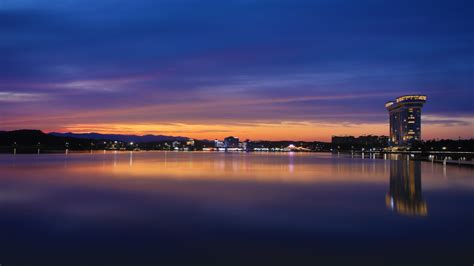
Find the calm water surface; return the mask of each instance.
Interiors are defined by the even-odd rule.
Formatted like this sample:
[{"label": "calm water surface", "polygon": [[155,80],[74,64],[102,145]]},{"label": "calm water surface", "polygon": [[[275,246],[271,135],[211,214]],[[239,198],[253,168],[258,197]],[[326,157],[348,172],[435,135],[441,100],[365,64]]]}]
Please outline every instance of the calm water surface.
[{"label": "calm water surface", "polygon": [[210,265],[450,265],[474,265],[474,168],[401,160],[361,159],[325,154],[303,153],[276,153],[134,152],[102,153],[88,154],[22,155],[0,155],[0,265],[9,265]]}]

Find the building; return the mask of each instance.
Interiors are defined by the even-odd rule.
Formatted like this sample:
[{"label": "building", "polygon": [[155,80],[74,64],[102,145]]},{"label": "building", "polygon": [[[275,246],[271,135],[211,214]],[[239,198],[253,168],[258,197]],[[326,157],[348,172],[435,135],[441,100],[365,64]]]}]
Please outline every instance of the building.
[{"label": "building", "polygon": [[195,140],[193,139],[188,139],[186,142],[186,146],[189,146],[194,147],[195,143]]},{"label": "building", "polygon": [[368,147],[378,147],[378,148],[382,147],[386,147],[388,144],[389,137],[385,136],[365,135],[363,136],[359,136],[357,140],[360,145]]},{"label": "building", "polygon": [[356,138],[353,136],[332,136],[332,144],[348,144],[350,145],[356,143]]},{"label": "building", "polygon": [[390,128],[389,146],[404,147],[410,146],[413,142],[421,140],[421,110],[427,98],[425,95],[407,95],[398,97],[395,101],[386,102],[385,106],[389,112]]},{"label": "building", "polygon": [[246,140],[245,141],[241,143],[242,150],[245,151],[252,151],[254,147],[253,143],[248,139]]},{"label": "building", "polygon": [[225,146],[224,142],[222,141],[220,141],[216,139],[215,141],[214,139],[214,147],[218,149],[220,148],[224,148]]},{"label": "building", "polygon": [[332,136],[332,144],[336,146],[341,149],[356,148],[365,148],[369,149],[376,148],[384,148],[388,146],[389,137],[385,136],[367,135],[357,137],[351,136]]},{"label": "building", "polygon": [[180,148],[181,144],[181,142],[179,141],[173,141],[172,143],[172,147],[177,150],[178,149]]},{"label": "building", "polygon": [[226,149],[232,149],[239,148],[239,138],[231,136],[224,138],[224,145]]}]

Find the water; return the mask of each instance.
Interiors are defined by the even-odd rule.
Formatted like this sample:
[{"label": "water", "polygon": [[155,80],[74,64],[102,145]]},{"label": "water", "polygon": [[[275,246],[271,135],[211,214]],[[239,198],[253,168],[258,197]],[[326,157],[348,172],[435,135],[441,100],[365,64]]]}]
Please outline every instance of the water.
[{"label": "water", "polygon": [[474,261],[474,168],[401,160],[362,159],[326,154],[304,153],[268,153],[144,152],[113,152],[88,154],[0,155],[0,265],[196,265],[405,265],[472,265]]}]

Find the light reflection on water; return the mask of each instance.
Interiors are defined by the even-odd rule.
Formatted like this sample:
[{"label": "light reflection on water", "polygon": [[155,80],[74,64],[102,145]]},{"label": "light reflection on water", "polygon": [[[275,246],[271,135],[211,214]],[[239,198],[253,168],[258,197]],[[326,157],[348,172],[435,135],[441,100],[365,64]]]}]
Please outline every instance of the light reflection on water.
[{"label": "light reflection on water", "polygon": [[386,197],[386,203],[389,208],[396,211],[401,214],[408,215],[417,215],[426,216],[428,213],[427,205],[422,196],[421,161],[401,161],[399,160],[390,162],[390,190]]},{"label": "light reflection on water", "polygon": [[[80,257],[78,263],[98,264],[117,262],[132,265],[166,263],[240,264],[249,259],[288,265],[321,262],[328,264],[342,264],[358,262],[378,264],[390,262],[402,264],[408,261],[427,264],[462,262],[468,261],[473,245],[474,170],[470,168],[411,161],[367,158],[363,159],[340,155],[305,153],[281,153],[131,152],[99,152],[90,154],[19,155],[0,155],[0,233],[2,240],[0,257],[18,264],[26,259],[22,254],[29,253],[32,261],[67,261],[71,257]],[[394,257],[392,251],[402,245],[406,252]]]}]

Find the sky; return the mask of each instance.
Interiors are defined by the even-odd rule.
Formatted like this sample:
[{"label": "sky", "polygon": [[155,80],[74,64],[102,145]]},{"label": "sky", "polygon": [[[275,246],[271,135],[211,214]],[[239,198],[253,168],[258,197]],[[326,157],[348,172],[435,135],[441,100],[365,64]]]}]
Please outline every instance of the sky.
[{"label": "sky", "polygon": [[454,0],[381,1],[375,0],[346,1],[336,0],[218,0],[79,0],[0,0],[0,130],[30,128],[44,131],[143,134],[159,134],[211,139],[234,135],[243,139],[292,140],[330,140],[332,135],[388,134],[388,115],[383,103],[405,94],[425,94],[429,97],[422,112],[422,139],[443,138],[470,138],[474,136],[474,2]]}]

